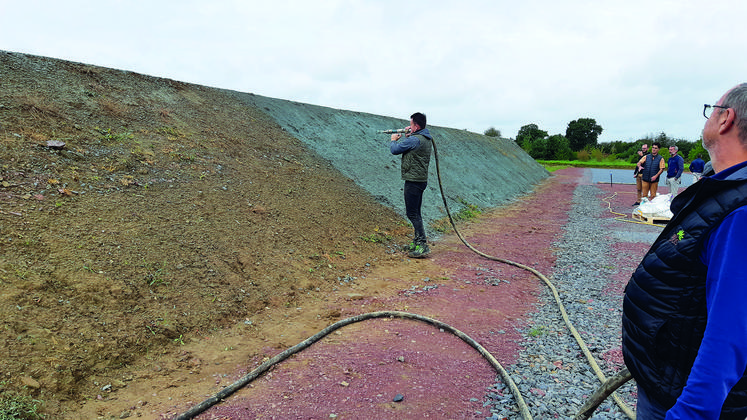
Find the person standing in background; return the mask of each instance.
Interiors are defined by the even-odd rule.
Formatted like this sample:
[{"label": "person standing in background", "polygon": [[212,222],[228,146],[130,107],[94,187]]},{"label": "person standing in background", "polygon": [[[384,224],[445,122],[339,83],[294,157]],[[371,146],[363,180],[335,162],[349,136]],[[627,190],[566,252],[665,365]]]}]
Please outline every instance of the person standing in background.
[{"label": "person standing in background", "polygon": [[[634,171],[634,176],[636,179],[637,195],[637,199],[633,206],[639,205],[641,201],[642,195],[642,167],[638,162]],[[648,153],[648,144],[644,143],[641,148],[637,153],[638,157],[638,160],[640,163],[640,159]]]},{"label": "person standing in background", "polygon": [[645,198],[652,201],[657,195],[658,185],[661,173],[664,171],[666,165],[662,156],[658,154],[660,146],[660,143],[654,142],[651,147],[651,153],[643,157],[638,163],[639,167],[641,167],[642,179],[642,199]]},{"label": "person standing in background", "polygon": [[705,164],[704,160],[702,159],[702,155],[699,154],[696,159],[691,162],[689,169],[692,174],[694,179],[693,183],[697,182],[703,175]]},{"label": "person standing in background", "polygon": [[674,145],[669,147],[670,157],[667,164],[668,165],[666,182],[672,199],[674,199],[678,193],[679,188],[681,184],[681,177],[684,171],[684,160],[678,153],[678,146]]}]

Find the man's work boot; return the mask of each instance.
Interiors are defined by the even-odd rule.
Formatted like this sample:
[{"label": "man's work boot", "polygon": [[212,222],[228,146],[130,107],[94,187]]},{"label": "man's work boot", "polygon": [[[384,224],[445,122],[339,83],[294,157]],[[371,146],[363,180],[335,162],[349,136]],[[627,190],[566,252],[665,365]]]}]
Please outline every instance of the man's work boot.
[{"label": "man's work boot", "polygon": [[410,244],[403,246],[402,249],[407,252],[411,252],[416,250],[418,244],[426,243],[426,239],[422,237],[420,237],[416,234],[413,240]]},{"label": "man's work boot", "polygon": [[427,244],[428,243],[420,243],[415,246],[415,249],[409,252],[408,256],[412,258],[423,258],[427,257],[430,253],[430,250]]}]

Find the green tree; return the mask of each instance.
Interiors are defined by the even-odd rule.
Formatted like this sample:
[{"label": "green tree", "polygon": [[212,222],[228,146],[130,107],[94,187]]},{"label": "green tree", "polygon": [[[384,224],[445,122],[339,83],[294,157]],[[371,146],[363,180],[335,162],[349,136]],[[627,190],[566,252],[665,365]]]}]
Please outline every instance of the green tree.
[{"label": "green tree", "polygon": [[595,120],[591,118],[580,118],[569,123],[567,128],[565,137],[568,139],[571,150],[576,151],[582,150],[587,146],[593,147],[597,145],[598,136],[602,133],[603,128],[597,124]]},{"label": "green tree", "polygon": [[548,146],[548,138],[537,138],[535,139],[524,143],[529,147],[525,148],[525,149],[530,156],[534,159],[538,159],[545,160],[550,159],[550,150]]},{"label": "green tree", "polygon": [[688,159],[689,155],[696,143],[688,140],[681,139],[669,144],[671,145],[676,145],[678,148],[679,155],[683,157],[684,159]]},{"label": "green tree", "polygon": [[502,137],[501,134],[500,130],[495,129],[494,127],[490,127],[483,133],[485,136],[501,138]]},{"label": "green tree", "polygon": [[693,160],[699,156],[705,161],[708,162],[710,158],[708,151],[703,147],[702,142],[702,138],[695,142],[687,155],[687,160],[691,162]]},{"label": "green tree", "polygon": [[525,141],[523,147],[532,158],[540,160],[572,160],[575,154],[570,150],[567,139],[563,136],[558,134],[548,137],[541,137]]},{"label": "green tree", "polygon": [[544,139],[548,137],[548,133],[544,130],[540,130],[536,124],[529,124],[521,127],[517,134],[517,136],[515,140],[517,144],[525,150],[529,150],[533,141],[537,139]]},{"label": "green tree", "polygon": [[671,146],[677,146],[678,148],[679,155],[688,160],[692,150],[697,143],[692,141],[683,139],[675,139],[668,136],[665,132],[661,132],[656,137],[648,136],[641,142],[650,144],[654,142],[659,142],[661,146],[660,154],[666,158],[669,158],[668,149]]},{"label": "green tree", "polygon": [[619,159],[624,160],[629,160],[630,163],[637,163],[641,157],[638,153],[642,148],[642,145],[645,143],[650,145],[650,142],[634,142],[626,151],[617,155]]},{"label": "green tree", "polygon": [[660,143],[662,147],[662,148],[667,147],[668,147],[668,143],[672,140],[666,135],[666,133],[662,131],[662,132],[653,140]]},{"label": "green tree", "polygon": [[570,148],[568,140],[565,136],[558,134],[549,137],[547,143],[548,143],[547,147],[549,156],[547,159],[558,160],[572,160],[574,156],[573,152]]}]

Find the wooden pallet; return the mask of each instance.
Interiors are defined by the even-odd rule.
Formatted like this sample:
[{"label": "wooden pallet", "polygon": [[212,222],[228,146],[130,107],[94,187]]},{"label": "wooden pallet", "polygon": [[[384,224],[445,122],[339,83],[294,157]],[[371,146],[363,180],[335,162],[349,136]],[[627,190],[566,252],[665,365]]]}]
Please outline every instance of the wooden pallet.
[{"label": "wooden pallet", "polygon": [[632,212],[632,217],[635,221],[636,220],[651,224],[660,223],[665,223],[669,222],[670,218],[657,216],[646,216],[641,214],[633,213]]}]

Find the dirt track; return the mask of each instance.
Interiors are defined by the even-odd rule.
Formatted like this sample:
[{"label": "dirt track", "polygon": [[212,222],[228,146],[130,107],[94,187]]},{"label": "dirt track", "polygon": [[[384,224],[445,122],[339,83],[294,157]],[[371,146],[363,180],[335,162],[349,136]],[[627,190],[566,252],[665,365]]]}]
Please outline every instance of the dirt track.
[{"label": "dirt track", "polygon": [[[478,418],[485,390],[494,383],[496,373],[481,356],[458,338],[422,323],[398,319],[369,321],[349,326],[279,366],[270,373],[239,392],[229,401],[203,414],[200,418],[328,418],[331,414],[341,418]],[[329,309],[340,313],[341,318],[372,311],[401,310],[435,318],[456,328],[480,342],[504,365],[514,364],[521,338],[516,329],[522,325],[522,316],[532,308],[540,288],[545,287],[531,273],[480,257],[462,245],[454,235],[448,235],[435,244],[432,258],[425,260],[400,259],[399,264],[372,270],[330,301]],[[536,192],[510,206],[486,215],[463,229],[468,241],[478,248],[507,259],[529,265],[542,272],[551,273],[553,264],[552,244],[567,218],[570,200],[581,170],[570,169],[560,172],[540,185]],[[251,364],[238,366],[222,379],[199,377],[212,394],[263,362],[258,356]],[[272,357],[280,349],[265,349],[265,356]],[[406,398],[397,404],[391,400],[400,393]],[[174,411],[185,411],[190,405],[179,404]],[[187,398],[193,405],[202,400]],[[317,332],[305,330],[307,336]]]}]

